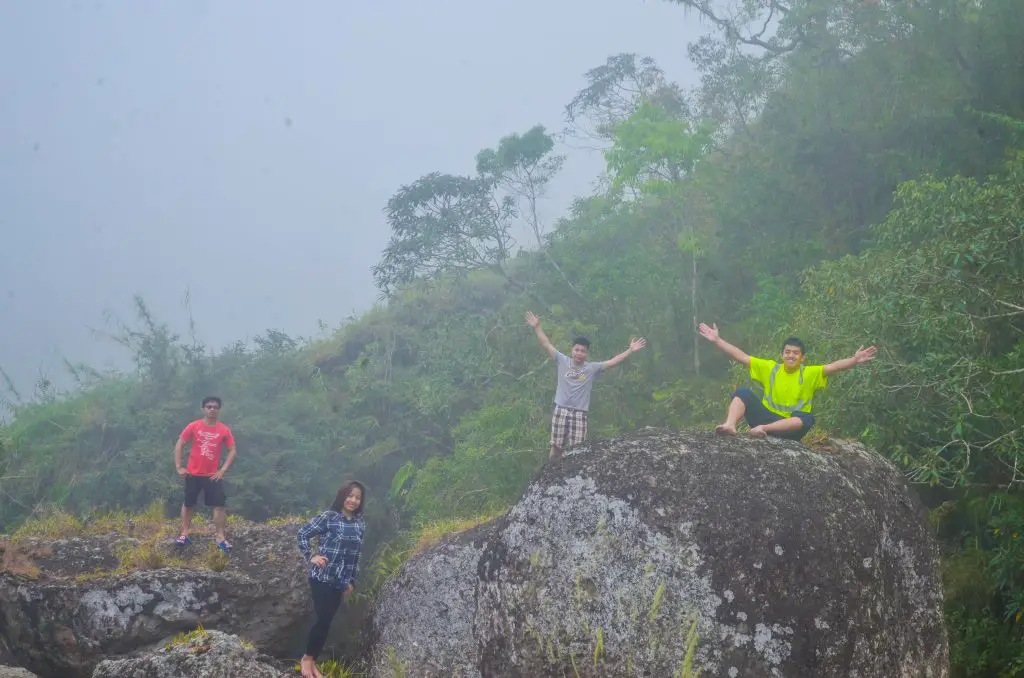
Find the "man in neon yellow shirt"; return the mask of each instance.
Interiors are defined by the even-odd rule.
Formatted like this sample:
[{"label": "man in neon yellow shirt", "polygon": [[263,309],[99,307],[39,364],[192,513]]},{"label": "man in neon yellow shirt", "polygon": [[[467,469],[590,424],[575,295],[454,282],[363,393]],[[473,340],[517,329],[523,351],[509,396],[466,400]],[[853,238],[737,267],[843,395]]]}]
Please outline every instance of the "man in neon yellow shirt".
[{"label": "man in neon yellow shirt", "polygon": [[812,400],[818,390],[827,386],[829,376],[873,360],[876,356],[876,347],[860,348],[853,356],[824,365],[804,365],[804,345],[797,337],[789,337],[784,342],[781,363],[748,355],[720,337],[717,326],[700,323],[699,333],[736,361],[748,367],[751,379],[763,386],[763,395],[759,398],[750,388],[740,387],[733,394],[725,422],[715,428],[718,433],[734,435],[739,421],[745,417],[752,435],[760,437],[769,436],[800,440],[813,425]]}]

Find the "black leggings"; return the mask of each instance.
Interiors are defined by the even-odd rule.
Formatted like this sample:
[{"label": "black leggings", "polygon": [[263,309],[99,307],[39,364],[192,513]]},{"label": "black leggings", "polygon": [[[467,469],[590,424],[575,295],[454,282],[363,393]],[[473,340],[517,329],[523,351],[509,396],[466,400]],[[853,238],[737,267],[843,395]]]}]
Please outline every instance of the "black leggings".
[{"label": "black leggings", "polygon": [[310,583],[314,608],[316,616],[316,620],[309,632],[306,649],[306,654],[316,660],[325,643],[333,620],[341,604],[343,591],[325,583],[310,579]]}]

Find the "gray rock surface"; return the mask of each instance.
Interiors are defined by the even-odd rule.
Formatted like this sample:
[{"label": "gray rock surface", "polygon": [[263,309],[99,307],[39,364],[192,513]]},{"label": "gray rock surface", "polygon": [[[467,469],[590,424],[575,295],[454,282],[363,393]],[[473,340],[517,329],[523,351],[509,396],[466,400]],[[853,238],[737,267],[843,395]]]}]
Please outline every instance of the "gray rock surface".
[{"label": "gray rock surface", "polygon": [[[401,648],[401,661],[416,668],[420,675],[453,677],[479,676],[477,652],[472,651],[475,642],[473,625],[476,618],[476,583],[478,563],[489,540],[495,536],[495,521],[474,528],[459,536],[458,540],[447,540],[426,552],[403,568],[397,578],[389,582],[375,609],[372,635],[383,631],[382,642],[376,643],[376,676],[392,676],[396,672],[395,657],[386,649],[392,644]],[[422,601],[422,605],[406,604],[410,600]]]},{"label": "gray rock surface", "polygon": [[38,678],[37,674],[32,673],[27,670],[22,668],[3,665],[0,665],[0,678]]},{"label": "gray rock surface", "polygon": [[115,660],[104,660],[96,668],[91,678],[280,678],[284,674],[266,657],[261,656],[252,645],[244,642],[236,636],[215,631],[191,632],[185,640],[169,643],[156,651],[142,656]]},{"label": "gray rock surface", "polygon": [[0,633],[0,666],[12,666],[17,664],[13,654],[7,646],[2,633]]},{"label": "gray rock surface", "polygon": [[759,676],[893,678],[948,677],[948,648],[943,620],[938,555],[922,509],[895,466],[858,444],[835,442],[817,451],[793,442],[646,429],[617,439],[594,442],[545,467],[505,517],[444,541],[412,558],[382,591],[373,622],[370,675],[389,678],[400,663],[408,676],[541,677],[550,676],[677,675],[686,661],[687,633],[694,625],[698,636],[692,664],[706,677]]},{"label": "gray rock surface", "polygon": [[0,636],[18,663],[45,678],[87,678],[100,660],[137,651],[199,625],[242,636],[265,652],[281,655],[290,649],[297,624],[304,624],[310,608],[306,571],[294,541],[298,523],[269,526],[238,521],[228,529],[235,548],[224,571],[205,568],[208,539],[197,537],[195,544],[182,553],[172,545],[173,533],[157,546],[167,558],[185,556],[184,566],[144,569],[125,573],[117,572],[117,549],[137,540],[116,534],[58,540],[29,539],[0,545],[8,567],[0,572]]}]

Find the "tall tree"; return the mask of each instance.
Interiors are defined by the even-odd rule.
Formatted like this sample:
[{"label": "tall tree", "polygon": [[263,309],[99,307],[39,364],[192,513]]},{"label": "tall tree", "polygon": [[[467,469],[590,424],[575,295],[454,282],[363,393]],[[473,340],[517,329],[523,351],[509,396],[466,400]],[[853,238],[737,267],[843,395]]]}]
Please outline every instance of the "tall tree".
[{"label": "tall tree", "polygon": [[567,135],[597,143],[603,150],[611,143],[614,127],[635,113],[642,101],[649,101],[668,111],[684,116],[690,111],[682,89],[667,79],[663,71],[652,58],[639,56],[633,53],[621,53],[608,57],[605,63],[588,71],[585,75],[588,84],[578,92],[565,108]]},{"label": "tall tree", "polygon": [[866,47],[892,38],[906,36],[913,26],[908,19],[916,15],[910,3],[892,3],[873,0],[746,0],[740,3],[729,0],[668,0],[698,14],[713,27],[713,31],[689,46],[690,58],[701,74],[698,101],[702,115],[727,123],[722,132],[742,131],[756,118],[772,93],[785,83],[787,74],[795,60],[805,60],[820,68],[838,67]]},{"label": "tall tree", "polygon": [[507,263],[516,246],[511,227],[517,214],[512,196],[501,198],[495,196],[492,182],[487,179],[431,173],[400,189],[389,201],[385,213],[393,233],[380,261],[371,268],[378,287],[386,295],[391,295],[400,287],[423,277],[454,274],[458,276],[477,269],[489,269],[521,287],[508,273]]},{"label": "tall tree", "polygon": [[689,199],[696,198],[695,187],[685,185],[684,181],[708,150],[714,129],[708,124],[694,125],[656,104],[646,101],[641,103],[635,113],[612,128],[613,145],[605,154],[609,169],[613,174],[613,190],[626,185],[638,191],[641,199],[648,201],[650,209],[658,210],[664,220],[664,233],[666,237],[666,250],[688,255],[690,272],[689,282],[691,314],[689,328],[693,343],[694,372],[700,374],[699,338],[693,330],[697,325],[700,271],[698,263],[705,253],[709,241],[698,214],[688,206]]},{"label": "tall tree", "polygon": [[551,180],[562,167],[565,157],[554,153],[554,140],[538,124],[523,134],[514,134],[503,137],[496,148],[481,150],[476,157],[476,176],[465,176],[431,173],[400,189],[389,201],[385,212],[393,234],[381,260],[371,268],[378,287],[386,297],[405,285],[439,276],[461,277],[473,270],[489,270],[499,275],[515,288],[530,295],[544,307],[548,307],[533,285],[510,272],[509,261],[519,248],[515,235],[516,222],[523,215],[541,253],[571,289],[575,288],[546,248],[546,229],[540,217],[539,205]]},{"label": "tall tree", "polygon": [[[479,152],[476,158],[477,174],[481,179],[502,190],[516,201],[517,206],[533,235],[538,249],[567,285],[579,296],[583,298],[552,256],[547,245],[547,230],[540,217],[539,202],[545,196],[548,185],[564,164],[565,155],[553,153],[554,141],[543,126],[537,125],[522,135],[514,134],[503,137],[495,149],[485,149]],[[520,205],[525,201],[525,208]]]}]

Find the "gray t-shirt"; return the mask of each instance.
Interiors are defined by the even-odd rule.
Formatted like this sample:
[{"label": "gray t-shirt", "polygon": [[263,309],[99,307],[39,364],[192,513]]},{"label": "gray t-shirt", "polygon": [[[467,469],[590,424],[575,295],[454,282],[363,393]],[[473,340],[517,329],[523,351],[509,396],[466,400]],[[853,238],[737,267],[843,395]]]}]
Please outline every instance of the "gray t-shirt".
[{"label": "gray t-shirt", "polygon": [[586,362],[581,366],[576,365],[571,358],[560,352],[556,352],[555,358],[558,371],[557,388],[554,401],[556,405],[577,410],[588,411],[591,393],[595,379],[603,369],[603,362]]}]

